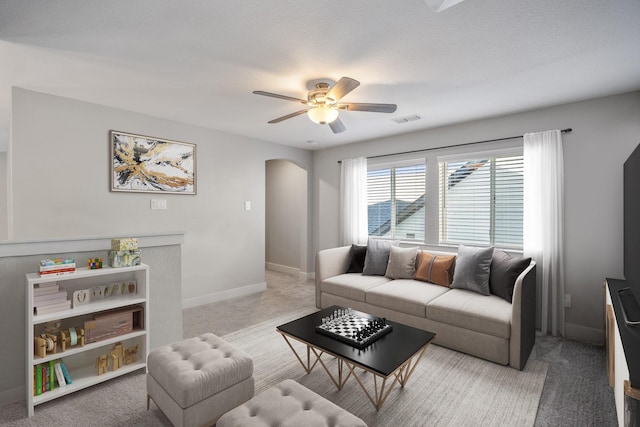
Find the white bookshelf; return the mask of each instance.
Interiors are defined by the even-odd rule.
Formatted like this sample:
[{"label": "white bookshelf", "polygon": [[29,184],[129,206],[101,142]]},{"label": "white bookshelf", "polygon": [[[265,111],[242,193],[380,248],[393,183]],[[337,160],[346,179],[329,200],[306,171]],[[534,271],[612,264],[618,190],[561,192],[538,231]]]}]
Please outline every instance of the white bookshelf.
[{"label": "white bookshelf", "polygon": [[[146,369],[146,358],[149,347],[149,267],[144,264],[137,266],[121,268],[105,268],[93,270],[79,268],[73,273],[60,276],[48,276],[42,277],[37,273],[26,274],[26,398],[28,415],[32,416],[37,405],[140,369]],[[49,353],[44,357],[35,356],[34,347],[34,337],[40,334],[48,321],[61,320],[63,330],[70,327],[83,328],[85,320],[90,320],[93,314],[131,306],[141,306],[143,310],[142,329],[136,329],[126,334],[91,343],[69,347],[62,353],[59,341],[56,353]],[[35,315],[33,301],[34,287],[42,283],[55,282],[67,292],[68,299],[72,300],[73,291],[89,289],[99,285],[136,280],[136,292],[131,294],[102,298],[70,309],[43,315]],[[62,387],[57,387],[39,395],[34,394],[34,366],[58,359],[64,361],[73,383]],[[97,376],[96,359],[102,354],[108,354],[112,347],[119,342],[126,348],[138,345],[137,362],[129,365],[125,365],[114,371],[110,366],[108,372]]]}]

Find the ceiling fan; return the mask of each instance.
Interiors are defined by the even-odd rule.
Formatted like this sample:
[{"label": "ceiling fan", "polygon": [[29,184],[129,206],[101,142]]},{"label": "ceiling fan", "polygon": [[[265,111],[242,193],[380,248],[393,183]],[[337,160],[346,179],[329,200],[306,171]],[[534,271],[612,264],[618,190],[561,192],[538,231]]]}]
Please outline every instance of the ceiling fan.
[{"label": "ceiling fan", "polygon": [[339,102],[342,98],[360,85],[357,80],[347,77],[343,77],[330,88],[328,83],[317,83],[314,89],[310,90],[307,95],[307,100],[287,96],[263,91],[253,91],[254,94],[272,97],[297,102],[306,105],[306,108],[295,112],[272,120],[267,123],[271,124],[280,122],[302,114],[306,113],[311,120],[319,124],[328,124],[331,129],[334,133],[339,133],[347,130],[338,116],[340,110],[391,113],[395,112],[397,107],[395,104],[363,103],[349,103]]}]

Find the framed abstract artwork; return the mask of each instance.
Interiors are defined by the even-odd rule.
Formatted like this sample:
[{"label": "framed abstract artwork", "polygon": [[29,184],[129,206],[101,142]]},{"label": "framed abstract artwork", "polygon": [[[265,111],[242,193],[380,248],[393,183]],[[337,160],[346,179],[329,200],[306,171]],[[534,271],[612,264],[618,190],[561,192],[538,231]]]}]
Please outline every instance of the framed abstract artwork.
[{"label": "framed abstract artwork", "polygon": [[157,193],[196,194],[196,144],[180,142],[111,130],[110,135],[111,165],[111,192],[136,192]]}]

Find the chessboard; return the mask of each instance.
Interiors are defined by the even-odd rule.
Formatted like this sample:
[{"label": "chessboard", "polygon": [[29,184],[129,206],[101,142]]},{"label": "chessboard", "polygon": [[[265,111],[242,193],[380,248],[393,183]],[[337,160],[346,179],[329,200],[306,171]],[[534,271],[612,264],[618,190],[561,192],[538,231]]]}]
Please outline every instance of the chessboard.
[{"label": "chessboard", "polygon": [[320,333],[341,341],[357,348],[362,349],[392,330],[392,325],[388,324],[385,319],[367,315],[355,311],[351,309],[337,309],[330,315],[322,319],[322,324],[316,327],[316,331]]}]

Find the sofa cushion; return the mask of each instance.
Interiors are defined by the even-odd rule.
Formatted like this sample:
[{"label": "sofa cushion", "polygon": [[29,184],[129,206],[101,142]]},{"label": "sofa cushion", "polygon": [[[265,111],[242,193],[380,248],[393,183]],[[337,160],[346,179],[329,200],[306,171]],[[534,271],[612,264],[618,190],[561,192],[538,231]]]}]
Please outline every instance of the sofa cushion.
[{"label": "sofa cushion", "polygon": [[329,278],[324,280],[321,285],[321,290],[326,293],[339,296],[353,300],[365,302],[365,294],[367,290],[390,281],[391,280],[383,276],[366,276],[356,273],[348,273]]},{"label": "sofa cushion", "polygon": [[490,295],[489,279],[490,275],[490,266],[494,249],[493,247],[485,248],[470,247],[462,245],[459,245],[454,274],[451,288],[464,289],[470,290],[485,295]]},{"label": "sofa cushion", "polygon": [[512,312],[512,305],[500,297],[493,295],[485,296],[475,292],[461,289],[452,289],[441,296],[429,302],[426,308],[426,317],[432,320],[471,330],[506,339],[510,338],[510,327]]},{"label": "sofa cushion", "polygon": [[424,318],[427,303],[437,298],[450,290],[443,287],[413,280],[402,279],[398,279],[369,289],[366,294],[366,302],[370,304],[396,311]]},{"label": "sofa cushion", "polygon": [[349,265],[346,272],[349,273],[362,273],[364,268],[364,263],[366,255],[366,246],[361,246],[352,244],[350,251],[349,260]]},{"label": "sofa cushion", "polygon": [[501,250],[494,251],[490,270],[490,292],[495,295],[499,296],[509,302],[512,302],[513,293],[515,284],[518,277],[531,263],[531,258],[513,257]]},{"label": "sofa cushion", "polygon": [[444,286],[449,287],[452,281],[456,257],[455,255],[448,256],[440,255],[436,255],[424,250],[420,251],[418,267],[415,274],[415,279]]},{"label": "sofa cushion", "polygon": [[418,252],[418,247],[408,248],[403,248],[395,246],[391,246],[390,249],[389,259],[386,271],[385,276],[391,279],[413,279],[416,269],[416,260]]},{"label": "sofa cushion", "polygon": [[379,239],[369,239],[368,241],[367,250],[365,258],[365,263],[362,275],[375,275],[384,276],[386,272],[391,245],[397,246],[400,241],[395,241]]}]

